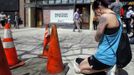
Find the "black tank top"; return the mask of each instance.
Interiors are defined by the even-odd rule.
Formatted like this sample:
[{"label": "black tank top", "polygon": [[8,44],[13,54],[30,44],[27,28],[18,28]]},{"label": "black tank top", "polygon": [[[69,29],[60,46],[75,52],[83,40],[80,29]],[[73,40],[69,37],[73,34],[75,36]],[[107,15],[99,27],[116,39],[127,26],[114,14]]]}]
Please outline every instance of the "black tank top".
[{"label": "black tank top", "polygon": [[[112,28],[106,28],[104,32],[104,34],[107,34],[108,35],[116,33],[119,29],[120,28],[120,24],[118,27]],[[114,13],[109,13],[112,14],[117,15]]]},{"label": "black tank top", "polygon": [[106,28],[104,32],[104,34],[107,34],[108,35],[116,33],[119,29],[119,25],[118,27],[112,28]]}]

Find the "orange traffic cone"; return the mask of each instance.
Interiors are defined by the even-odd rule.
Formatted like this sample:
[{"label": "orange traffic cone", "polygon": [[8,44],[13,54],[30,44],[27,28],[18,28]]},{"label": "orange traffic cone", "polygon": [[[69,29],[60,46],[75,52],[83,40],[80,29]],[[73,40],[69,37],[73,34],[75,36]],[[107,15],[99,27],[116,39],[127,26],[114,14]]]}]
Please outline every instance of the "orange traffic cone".
[{"label": "orange traffic cone", "polygon": [[15,48],[13,40],[12,35],[10,28],[10,23],[7,23],[4,28],[4,34],[3,45],[6,56],[8,63],[8,64],[10,68],[11,69],[24,65],[24,61],[22,61],[18,60],[17,55],[16,48]]},{"label": "orange traffic cone", "polygon": [[50,38],[50,44],[48,52],[48,57],[47,68],[47,72],[51,74],[54,74],[62,72],[64,70],[64,66],[62,60],[60,49],[59,44],[57,32],[56,25],[52,25],[52,30]]},{"label": "orange traffic cone", "polygon": [[49,25],[47,24],[45,28],[44,38],[43,47],[43,52],[40,56],[39,54],[39,57],[46,58],[48,57],[48,51],[50,39],[50,34]]},{"label": "orange traffic cone", "polygon": [[8,65],[5,54],[3,48],[1,40],[1,37],[0,39],[0,75],[11,75],[11,73],[9,69]]}]

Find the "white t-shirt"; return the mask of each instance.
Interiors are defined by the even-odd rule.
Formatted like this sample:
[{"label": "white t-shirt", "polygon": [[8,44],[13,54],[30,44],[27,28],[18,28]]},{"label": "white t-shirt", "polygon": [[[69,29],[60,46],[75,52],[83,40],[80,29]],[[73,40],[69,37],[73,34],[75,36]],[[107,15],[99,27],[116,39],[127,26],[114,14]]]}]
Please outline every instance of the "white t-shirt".
[{"label": "white t-shirt", "polygon": [[75,12],[74,15],[74,20],[78,20],[80,18],[80,14],[77,12]]},{"label": "white t-shirt", "polygon": [[132,13],[134,13],[132,10],[129,10],[126,14],[126,18],[131,18]]}]

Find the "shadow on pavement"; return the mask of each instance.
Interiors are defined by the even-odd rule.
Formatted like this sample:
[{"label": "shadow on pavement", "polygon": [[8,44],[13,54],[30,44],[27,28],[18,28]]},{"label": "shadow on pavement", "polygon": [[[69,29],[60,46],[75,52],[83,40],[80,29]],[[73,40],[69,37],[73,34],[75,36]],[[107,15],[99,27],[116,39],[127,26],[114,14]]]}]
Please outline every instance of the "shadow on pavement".
[{"label": "shadow on pavement", "polygon": [[118,75],[128,75],[127,71],[126,71],[123,69],[119,69],[118,71]]},{"label": "shadow on pavement", "polygon": [[106,75],[106,73],[104,72],[97,72],[99,73],[87,74],[84,75]]},{"label": "shadow on pavement", "polygon": [[[123,69],[119,69],[117,73],[117,74],[114,75],[128,75],[127,71],[126,71]],[[99,73],[89,74],[84,74],[87,75],[106,75],[106,73],[104,72],[97,72]]]},{"label": "shadow on pavement", "polygon": [[30,75],[30,73],[25,73],[27,74],[23,74],[26,75]]}]

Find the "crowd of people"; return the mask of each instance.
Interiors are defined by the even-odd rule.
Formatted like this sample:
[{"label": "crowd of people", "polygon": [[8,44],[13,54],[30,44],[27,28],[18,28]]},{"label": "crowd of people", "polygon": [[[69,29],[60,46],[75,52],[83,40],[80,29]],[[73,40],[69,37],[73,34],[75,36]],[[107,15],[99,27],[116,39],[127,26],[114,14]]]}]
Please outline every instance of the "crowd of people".
[{"label": "crowd of people", "polygon": [[[7,14],[3,13],[5,12],[0,12],[0,28],[3,28],[4,27],[6,23],[11,23],[11,16]],[[13,23],[14,27],[17,29],[19,29],[19,24],[22,24],[20,22],[22,21],[18,13],[19,12],[15,12]]]},{"label": "crowd of people", "polygon": [[[115,2],[111,3],[109,3],[108,8],[109,8],[115,12],[118,16],[120,16],[123,23],[123,26],[125,26],[125,29],[127,33],[128,34],[130,39],[130,43],[134,43],[134,8],[131,6],[127,6],[125,7],[125,5],[124,5],[119,1],[121,0],[116,0]],[[98,29],[97,28],[98,23],[98,19],[97,18],[96,19],[97,15],[95,15],[93,21],[94,30]],[[125,9],[124,10],[124,6],[125,8],[127,7],[127,9]]]},{"label": "crowd of people", "polygon": [[[134,9],[132,6],[126,6],[129,8],[125,9],[124,8],[125,4],[124,6],[120,1],[121,0],[116,0],[116,1],[110,4],[109,2],[109,6],[107,6],[115,12],[115,13],[119,15],[126,26],[126,30],[129,35],[132,31],[131,29],[132,29],[134,23],[133,19]],[[95,25],[96,28],[96,21],[98,21],[94,18],[95,19],[93,24]],[[94,28],[95,30],[97,29],[95,28]],[[95,16],[96,18],[96,15]]]}]

